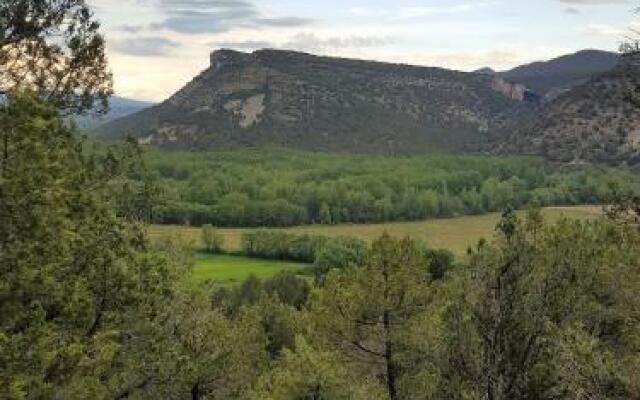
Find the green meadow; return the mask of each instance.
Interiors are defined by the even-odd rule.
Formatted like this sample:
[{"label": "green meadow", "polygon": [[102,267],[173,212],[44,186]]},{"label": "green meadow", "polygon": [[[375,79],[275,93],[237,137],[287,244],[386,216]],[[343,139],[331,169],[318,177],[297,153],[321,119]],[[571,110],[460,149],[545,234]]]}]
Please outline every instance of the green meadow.
[{"label": "green meadow", "polygon": [[251,275],[263,279],[271,277],[283,271],[299,274],[303,274],[309,271],[310,267],[304,264],[281,261],[267,260],[231,255],[209,255],[198,253],[195,260],[192,279],[194,283],[202,283],[210,281],[218,284],[225,285],[239,283]]}]

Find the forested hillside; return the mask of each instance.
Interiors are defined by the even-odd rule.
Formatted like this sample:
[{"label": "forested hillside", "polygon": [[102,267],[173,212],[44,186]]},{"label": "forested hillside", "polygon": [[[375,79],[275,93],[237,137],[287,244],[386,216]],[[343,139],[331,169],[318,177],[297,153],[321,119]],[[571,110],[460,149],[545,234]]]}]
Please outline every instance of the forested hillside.
[{"label": "forested hillside", "polygon": [[637,99],[640,89],[640,56],[635,52],[621,58],[620,62],[610,71],[596,76],[564,93],[545,105],[539,117],[529,125],[516,130],[507,142],[501,144],[505,153],[521,152],[541,155],[548,159],[561,162],[590,162],[634,165],[640,163],[640,111]]}]

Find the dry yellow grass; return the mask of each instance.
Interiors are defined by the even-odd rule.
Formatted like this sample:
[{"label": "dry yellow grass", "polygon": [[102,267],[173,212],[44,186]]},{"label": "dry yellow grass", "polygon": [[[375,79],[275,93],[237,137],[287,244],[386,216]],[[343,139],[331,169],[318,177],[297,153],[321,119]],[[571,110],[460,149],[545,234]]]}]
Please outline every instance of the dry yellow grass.
[{"label": "dry yellow grass", "polygon": [[[402,237],[407,236],[425,241],[432,247],[448,249],[458,256],[463,256],[468,248],[473,245],[481,238],[490,238],[500,217],[500,213],[493,213],[479,216],[468,216],[446,219],[435,219],[423,221],[379,224],[347,225],[324,225],[302,226],[282,229],[289,232],[311,234],[353,236],[370,241],[387,232],[392,235]],[[583,219],[597,218],[602,215],[602,208],[598,206],[580,206],[578,207],[551,207],[544,209],[545,218],[551,222],[563,217]],[[150,227],[149,233],[152,238],[164,235],[179,235],[188,240],[198,244],[200,237],[200,228],[177,226],[155,226]],[[226,249],[232,251],[239,250],[242,232],[253,230],[248,228],[233,228],[229,229],[219,229],[220,233],[224,235]]]}]

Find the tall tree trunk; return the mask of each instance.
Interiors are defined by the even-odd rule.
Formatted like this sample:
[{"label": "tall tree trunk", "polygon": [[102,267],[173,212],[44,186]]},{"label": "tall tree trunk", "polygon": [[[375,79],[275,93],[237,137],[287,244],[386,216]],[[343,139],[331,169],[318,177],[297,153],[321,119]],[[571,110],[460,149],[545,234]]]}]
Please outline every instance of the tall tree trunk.
[{"label": "tall tree trunk", "polygon": [[390,400],[398,400],[397,385],[398,372],[393,359],[394,354],[392,334],[391,319],[390,312],[388,308],[389,298],[389,267],[386,262],[384,262],[383,269],[383,277],[385,286],[384,293],[383,330],[384,328],[384,356],[386,371],[386,382],[388,395]]},{"label": "tall tree trunk", "polygon": [[192,386],[191,391],[191,399],[194,400],[200,400],[201,395],[200,390],[200,386],[199,382],[197,382]]},{"label": "tall tree trunk", "polygon": [[385,355],[384,355],[386,367],[387,383],[387,389],[390,400],[398,400],[397,385],[398,371],[393,359],[393,345],[391,335],[391,324],[389,312],[385,310],[383,317],[383,323],[385,334]]},{"label": "tall tree trunk", "polygon": [[4,130],[3,139],[3,149],[2,164],[1,171],[2,177],[7,177],[8,152],[9,140],[9,129],[5,129],[7,130]]}]

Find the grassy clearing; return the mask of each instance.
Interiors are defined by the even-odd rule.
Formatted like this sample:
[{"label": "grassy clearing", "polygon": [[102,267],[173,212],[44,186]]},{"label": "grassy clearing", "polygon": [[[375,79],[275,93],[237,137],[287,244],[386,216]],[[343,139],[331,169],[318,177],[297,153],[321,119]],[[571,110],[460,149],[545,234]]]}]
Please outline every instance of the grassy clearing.
[{"label": "grassy clearing", "polygon": [[[448,249],[458,256],[464,256],[468,247],[473,245],[481,238],[490,238],[500,217],[500,213],[493,213],[479,216],[467,216],[448,219],[436,219],[423,221],[379,224],[349,225],[323,225],[303,226],[283,229],[290,232],[327,235],[331,236],[336,235],[354,236],[370,241],[380,236],[385,231],[394,236],[408,236],[427,242],[431,247]],[[578,207],[552,207],[544,209],[544,215],[548,221],[554,221],[564,217],[582,219],[592,219],[602,215],[602,207],[592,206],[582,206]],[[179,235],[195,244],[200,242],[200,228],[177,226],[152,226],[149,233],[152,238],[164,235]],[[230,251],[237,251],[240,247],[241,233],[252,230],[243,228],[241,229],[218,229],[225,238],[225,248]]]},{"label": "grassy clearing", "polygon": [[303,273],[310,268],[304,264],[279,261],[256,259],[239,256],[227,255],[212,255],[198,254],[195,261],[192,278],[195,283],[202,283],[211,280],[223,285],[238,283],[242,281],[252,274],[260,278],[268,278],[273,276],[282,271],[290,271],[296,273]]}]

